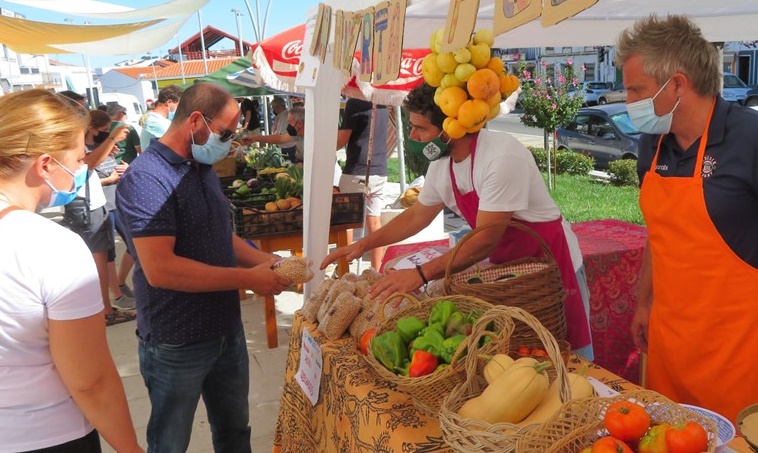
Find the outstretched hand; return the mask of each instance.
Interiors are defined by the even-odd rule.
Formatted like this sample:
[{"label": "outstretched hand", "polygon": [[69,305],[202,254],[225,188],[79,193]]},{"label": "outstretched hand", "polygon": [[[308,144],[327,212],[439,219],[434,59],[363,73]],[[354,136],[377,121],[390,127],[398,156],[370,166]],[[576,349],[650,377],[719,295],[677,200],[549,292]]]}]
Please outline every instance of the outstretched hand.
[{"label": "outstretched hand", "polygon": [[[379,302],[383,302],[392,295],[396,293],[411,293],[420,287],[424,284],[418,272],[414,269],[408,269],[398,270],[390,269],[385,276],[378,280],[370,289],[370,298]],[[399,298],[392,302],[392,308],[397,308],[403,299]]]},{"label": "outstretched hand", "polygon": [[320,266],[320,270],[324,270],[328,265],[341,258],[344,257],[349,261],[359,258],[364,254],[365,250],[360,245],[360,240],[347,246],[337,248],[325,257]]}]

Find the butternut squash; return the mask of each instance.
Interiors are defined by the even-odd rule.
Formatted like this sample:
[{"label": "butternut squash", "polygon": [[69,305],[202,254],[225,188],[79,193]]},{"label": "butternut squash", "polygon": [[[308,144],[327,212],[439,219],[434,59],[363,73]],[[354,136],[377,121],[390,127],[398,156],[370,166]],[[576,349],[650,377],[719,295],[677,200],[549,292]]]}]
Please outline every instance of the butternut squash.
[{"label": "butternut squash", "polygon": [[490,384],[500,375],[516,362],[516,361],[506,354],[496,354],[491,356],[484,368],[483,373],[485,379],[488,384]]},{"label": "butternut squash", "polygon": [[499,376],[477,397],[465,402],[459,410],[457,415],[467,419],[478,419],[492,424],[504,422],[515,424],[524,419],[543,399],[549,388],[549,381],[545,370],[552,365],[548,362],[540,362],[526,357],[535,363],[528,364],[520,359]]},{"label": "butternut squash", "polygon": [[[554,380],[544,398],[536,408],[522,421],[517,426],[526,426],[532,424],[542,423],[556,413],[562,404],[560,397],[560,391],[559,380]],[[594,389],[584,375],[580,370],[580,373],[568,373],[568,379],[571,391],[571,400],[593,396]]]}]

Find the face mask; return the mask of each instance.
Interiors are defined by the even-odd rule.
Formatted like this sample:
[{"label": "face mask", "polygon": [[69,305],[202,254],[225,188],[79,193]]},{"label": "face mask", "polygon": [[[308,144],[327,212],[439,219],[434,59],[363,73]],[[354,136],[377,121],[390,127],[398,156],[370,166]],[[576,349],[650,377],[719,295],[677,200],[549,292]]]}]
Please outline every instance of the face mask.
[{"label": "face mask", "polygon": [[220,135],[211,131],[205,118],[203,116],[203,120],[208,128],[210,133],[208,140],[204,145],[198,145],[194,143],[194,135],[191,135],[192,145],[192,155],[194,160],[200,163],[211,165],[221,160],[229,154],[231,147],[231,139],[225,142],[221,141]]},{"label": "face mask", "polygon": [[176,110],[171,110],[169,107],[168,116],[168,120],[171,121],[174,119]]},{"label": "face mask", "polygon": [[630,120],[640,132],[650,134],[666,134],[670,132],[673,117],[673,113],[679,105],[680,99],[677,99],[677,102],[671,112],[662,116],[655,115],[654,100],[662,91],[671,79],[668,79],[653,97],[641,100],[633,103],[627,104],[627,110]]},{"label": "face mask", "polygon": [[98,133],[97,134],[93,136],[93,139],[94,143],[98,144],[98,145],[104,142],[109,136],[109,132],[105,131],[98,131]]},{"label": "face mask", "polygon": [[450,141],[444,143],[441,138],[441,133],[431,141],[417,141],[409,138],[408,147],[411,153],[421,160],[435,161],[445,155]]},{"label": "face mask", "polygon": [[88,166],[84,164],[75,172],[71,171],[62,164],[53,158],[63,169],[73,177],[73,189],[70,191],[61,191],[54,187],[51,182],[47,179],[45,181],[52,190],[51,198],[46,206],[47,208],[65,205],[69,203],[75,198],[78,191],[85,185],[88,172],[87,173]]}]

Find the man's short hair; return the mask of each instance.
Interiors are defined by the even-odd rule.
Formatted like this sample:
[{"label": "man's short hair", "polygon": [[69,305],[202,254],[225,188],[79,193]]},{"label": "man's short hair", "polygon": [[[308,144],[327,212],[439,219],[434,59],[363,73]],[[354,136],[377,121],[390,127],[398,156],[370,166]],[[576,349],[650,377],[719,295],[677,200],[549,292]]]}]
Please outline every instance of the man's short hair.
[{"label": "man's short hair", "polygon": [[305,111],[303,107],[294,107],[290,109],[289,110],[288,114],[292,117],[295,122],[299,122],[304,123],[305,115]]},{"label": "man's short hair", "polygon": [[175,114],[177,118],[188,118],[192,112],[197,111],[212,119],[219,115],[221,111],[225,108],[228,102],[233,99],[230,93],[222,87],[213,83],[207,82],[200,82],[193,85],[184,92],[179,103]]},{"label": "man's short hair", "polygon": [[183,89],[177,85],[173,84],[160,89],[158,97],[157,103],[164,104],[168,102],[169,100],[175,103],[179,102],[183,94]]},{"label": "man's short hair", "polygon": [[271,102],[271,106],[281,106],[286,107],[286,102],[282,98],[277,96],[276,98],[275,96]]},{"label": "man's short hair", "polygon": [[126,114],[127,112],[126,108],[116,103],[109,103],[106,112],[111,118],[121,114]]},{"label": "man's short hair", "polygon": [[403,104],[406,109],[410,112],[422,115],[428,119],[437,128],[441,129],[446,116],[439,107],[434,102],[434,94],[436,89],[425,83],[423,83],[410,91]]}]

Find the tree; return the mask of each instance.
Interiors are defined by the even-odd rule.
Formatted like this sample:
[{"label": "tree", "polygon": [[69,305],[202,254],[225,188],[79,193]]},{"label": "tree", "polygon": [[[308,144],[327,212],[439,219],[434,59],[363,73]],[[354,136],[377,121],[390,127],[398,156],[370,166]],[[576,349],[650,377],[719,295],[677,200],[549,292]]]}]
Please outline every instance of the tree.
[{"label": "tree", "polygon": [[554,140],[551,148],[550,138],[558,128],[567,126],[575,117],[584,102],[583,90],[579,89],[579,83],[575,75],[572,59],[567,59],[563,72],[555,76],[548,74],[548,63],[542,62],[540,69],[533,74],[524,68],[521,68],[521,84],[522,90],[519,101],[524,111],[521,121],[525,126],[543,128],[545,149],[548,156],[548,183],[551,189],[554,188],[554,176],[551,171],[551,161],[555,157]]}]

